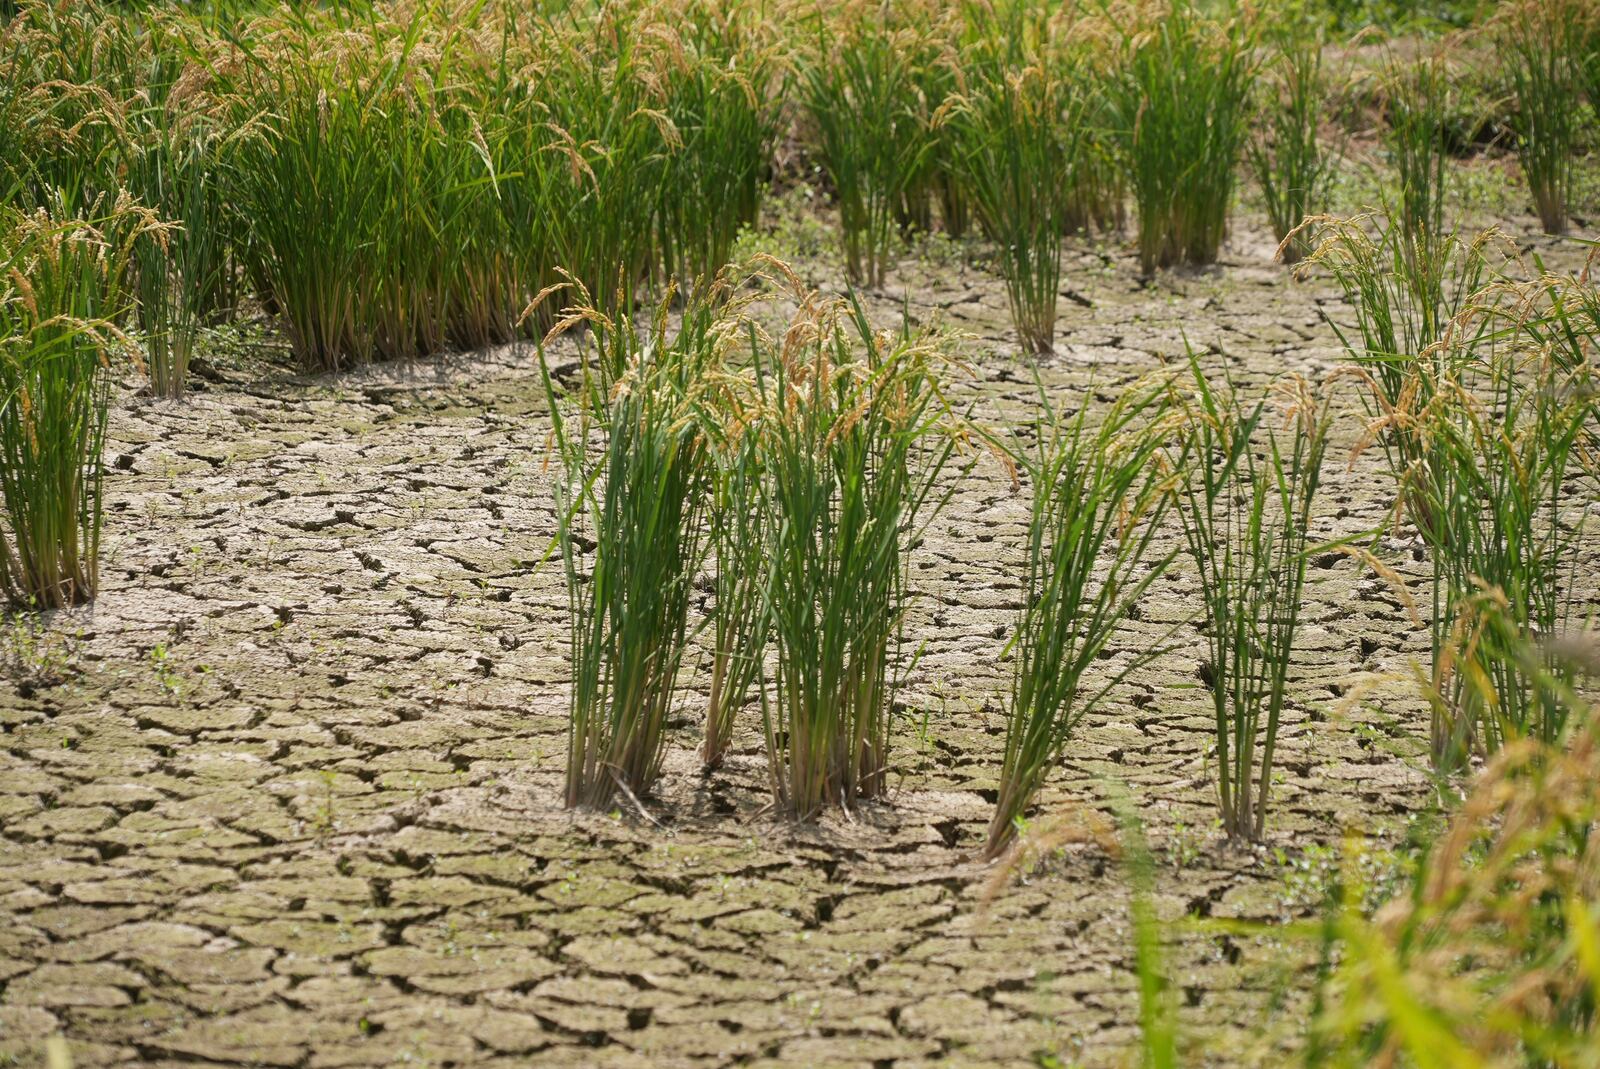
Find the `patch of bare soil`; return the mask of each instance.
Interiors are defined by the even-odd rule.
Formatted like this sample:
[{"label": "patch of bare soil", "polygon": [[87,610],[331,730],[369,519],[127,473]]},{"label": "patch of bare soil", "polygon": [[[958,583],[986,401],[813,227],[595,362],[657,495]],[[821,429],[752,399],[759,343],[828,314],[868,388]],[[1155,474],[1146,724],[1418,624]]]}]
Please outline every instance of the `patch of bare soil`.
[{"label": "patch of bare soil", "polygon": [[[973,863],[999,766],[1005,642],[1018,604],[1017,570],[1027,505],[994,463],[978,462],[915,560],[918,602],[908,629],[922,653],[906,685],[896,756],[904,774],[892,803],[796,829],[765,814],[765,765],[752,721],[723,772],[703,779],[693,759],[701,693],[689,686],[671,731],[669,773],[649,812],[572,817],[558,807],[565,742],[565,597],[556,568],[535,568],[554,530],[543,456],[548,425],[532,352],[507,350],[315,381],[231,377],[178,404],[130,400],[114,414],[102,598],[90,609],[56,615],[29,649],[65,649],[72,671],[19,674],[0,694],[0,1064],[38,1065],[43,1037],[64,1031],[81,1066],[842,1066],[1123,1064],[1138,1034],[1127,877],[1104,837],[1090,834],[1008,881]],[[1181,565],[1162,581],[1118,645],[1133,650],[1178,630],[1178,649],[1131,676],[1079,734],[1032,821],[1107,825],[1125,795],[1155,846],[1160,914],[1266,921],[1303,913],[1313,894],[1279,862],[1321,859],[1349,829],[1391,846],[1434,795],[1419,754],[1426,718],[1408,676],[1427,646],[1390,587],[1349,557],[1315,560],[1268,848],[1229,851],[1215,833],[1207,706],[1196,684],[1195,582]],[[1110,393],[1193,344],[1253,388],[1286,371],[1326,375],[1342,358],[1319,312],[1334,296],[1319,284],[1293,283],[1261,242],[1233,246],[1221,268],[1139,284],[1128,256],[1074,249],[1057,354],[1040,372],[1058,406]],[[1265,1061],[1303,1013],[1313,949],[1178,925],[1168,955],[1185,1031],[1219,1064]],[[902,310],[969,332],[973,377],[959,389],[990,420],[1034,408],[1032,373],[1012,342],[999,281],[961,262],[908,261],[870,308],[886,324]],[[1320,510],[1327,537],[1376,526],[1391,500],[1376,456],[1345,464],[1361,420],[1352,407],[1340,422]],[[1383,559],[1420,580],[1410,546],[1388,542]],[[1572,247],[1541,246],[1557,265]]]}]

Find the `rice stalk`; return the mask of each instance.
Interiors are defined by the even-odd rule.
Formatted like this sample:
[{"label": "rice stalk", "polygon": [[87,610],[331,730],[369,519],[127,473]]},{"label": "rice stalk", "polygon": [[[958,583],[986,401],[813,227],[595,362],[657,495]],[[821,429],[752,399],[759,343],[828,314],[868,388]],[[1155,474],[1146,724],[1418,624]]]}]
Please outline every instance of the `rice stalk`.
[{"label": "rice stalk", "polygon": [[977,68],[963,95],[950,101],[948,121],[957,132],[956,167],[987,235],[996,245],[1014,325],[1025,351],[1038,355],[1052,351],[1057,314],[1062,240],[1072,208],[1082,104],[1073,84],[1042,57],[1017,66],[1005,58]]},{"label": "rice stalk", "polygon": [[731,741],[738,713],[746,706],[762,678],[771,625],[767,586],[770,571],[767,553],[769,536],[764,524],[762,450],[762,424],[729,412],[733,426],[723,433],[713,455],[708,523],[716,564],[711,625],[713,646],[702,753],[702,765],[709,770],[719,767]]},{"label": "rice stalk", "polygon": [[1301,20],[1292,20],[1276,37],[1263,77],[1256,83],[1260,96],[1257,111],[1259,127],[1255,135],[1245,140],[1245,156],[1264,198],[1282,262],[1293,265],[1309,253],[1315,240],[1314,233],[1300,226],[1306,218],[1324,212],[1331,183],[1339,164],[1339,152],[1329,150],[1321,140],[1321,124],[1328,88],[1323,64],[1324,42],[1321,33]]},{"label": "rice stalk", "polygon": [[1090,672],[1150,585],[1174,557],[1152,557],[1157,529],[1171,499],[1171,476],[1159,461],[1165,391],[1149,384],[1125,391],[1107,412],[1091,425],[1086,405],[1070,416],[1057,415],[1042,387],[1039,392],[1042,416],[1034,448],[1011,453],[1033,493],[1023,575],[1023,603],[1011,644],[1013,667],[999,790],[984,849],[985,858],[999,858],[1015,839],[1018,824],[1081,721],[1125,675],[1161,652],[1152,648],[1134,656],[1106,680]]},{"label": "rice stalk", "polygon": [[1235,166],[1247,133],[1249,92],[1253,76],[1254,31],[1243,15],[1228,4],[1217,18],[1203,13],[1191,0],[1151,0],[1107,6],[1121,39],[1122,67],[1109,85],[1115,131],[1139,211],[1139,248],[1142,273],[1179,264],[1206,265],[1216,260],[1225,232],[1235,186]]},{"label": "rice stalk", "polygon": [[763,699],[763,723],[775,801],[779,809],[800,820],[815,819],[826,804],[850,809],[888,791],[890,720],[897,683],[894,666],[908,599],[907,576],[911,550],[948,498],[936,485],[956,446],[940,382],[938,353],[928,339],[874,332],[858,302],[845,306],[802,295],[799,312],[780,345],[758,345],[759,386],[770,424],[763,438],[770,627],[777,656],[773,693]]},{"label": "rice stalk", "polygon": [[1181,402],[1186,433],[1186,472],[1176,497],[1187,549],[1199,577],[1207,651],[1199,676],[1212,702],[1221,827],[1230,840],[1258,841],[1265,835],[1277,740],[1285,705],[1309,555],[1315,550],[1310,535],[1331,417],[1327,396],[1319,399],[1306,379],[1290,376],[1274,388],[1284,407],[1284,429],[1271,424],[1266,401],[1243,403],[1230,383],[1221,390],[1211,384],[1191,352],[1194,396]]},{"label": "rice stalk", "polygon": [[1513,124],[1518,155],[1544,232],[1555,235],[1565,232],[1573,183],[1573,161],[1583,118],[1581,110],[1582,79],[1580,42],[1581,22],[1585,16],[1577,5],[1560,0],[1517,0],[1499,7],[1491,31],[1515,105]]},{"label": "rice stalk", "polygon": [[131,248],[153,221],[125,200],[104,207],[89,221],[68,220],[41,212],[25,216],[6,209],[0,223],[0,506],[0,595],[15,606],[42,609],[58,608],[89,601],[97,591],[102,509],[102,454],[110,386],[108,366],[111,351],[125,340],[115,325],[128,307],[123,285]]},{"label": "rice stalk", "polygon": [[687,641],[691,586],[708,547],[704,529],[708,492],[704,405],[717,348],[712,300],[693,303],[675,333],[669,333],[666,302],[642,328],[625,316],[611,319],[578,286],[576,303],[564,313],[553,333],[588,328],[580,380],[566,397],[558,395],[541,345],[545,385],[554,421],[554,448],[561,465],[556,486],[557,536],[568,593],[573,682],[565,795],[567,806],[605,809],[619,790],[635,801],[648,795],[660,773],[664,730]]}]

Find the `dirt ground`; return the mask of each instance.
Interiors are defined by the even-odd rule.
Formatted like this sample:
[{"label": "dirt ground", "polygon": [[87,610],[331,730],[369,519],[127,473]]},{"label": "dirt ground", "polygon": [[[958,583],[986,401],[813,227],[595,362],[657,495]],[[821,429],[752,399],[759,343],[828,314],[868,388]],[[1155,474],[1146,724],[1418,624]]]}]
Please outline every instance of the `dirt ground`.
[{"label": "dirt ground", "polygon": [[[1133,651],[1178,628],[1178,648],[1133,675],[1081,729],[1032,817],[1034,830],[1085,829],[1036,863],[1001,875],[974,863],[999,769],[1006,668],[999,660],[1015,611],[1026,502],[992,461],[978,461],[913,562],[918,601],[908,631],[922,653],[904,688],[895,757],[903,775],[890,803],[798,828],[769,816],[759,735],[747,721],[725,770],[705,779],[693,758],[704,678],[690,679],[670,734],[667,777],[647,811],[573,817],[559,806],[565,740],[566,604],[558,569],[535,567],[554,530],[544,455],[548,422],[532,350],[514,348],[307,381],[272,363],[228,366],[182,404],[126,398],[113,415],[102,597],[90,608],[7,629],[0,710],[0,1064],[39,1065],[44,1037],[64,1032],[79,1066],[850,1066],[1127,1065],[1138,1036],[1128,874],[1108,831],[1125,812],[1141,820],[1156,857],[1156,907],[1172,926],[1167,959],[1193,1064],[1273,1064],[1303,1017],[1313,947],[1208,928],[1206,918],[1264,922],[1307,915],[1349,832],[1381,856],[1434,800],[1420,753],[1427,717],[1409,677],[1427,647],[1388,583],[1336,553],[1314,560],[1268,843],[1256,852],[1227,849],[1216,832],[1207,704],[1196,684],[1195,582],[1181,564],[1162,580],[1116,645]],[[1326,377],[1343,359],[1320,308],[1338,309],[1326,283],[1291,281],[1253,217],[1241,217],[1220,267],[1139,282],[1124,239],[1070,246],[1058,346],[1040,374],[1058,405],[1112,392],[1192,344],[1253,389],[1288,371]],[[964,332],[973,375],[956,389],[991,421],[1035,406],[1030,368],[1012,342],[1001,283],[945,243],[909,254],[870,309],[886,325],[901,312]],[[1378,456],[1347,462],[1361,423],[1347,384],[1318,513],[1326,537],[1375,527],[1390,503]],[[1559,268],[1582,263],[1577,245],[1536,237],[1524,217],[1517,234]],[[1423,567],[1407,543],[1381,543],[1382,559],[1418,581]],[[828,252],[798,265],[819,284],[839,283]]]}]

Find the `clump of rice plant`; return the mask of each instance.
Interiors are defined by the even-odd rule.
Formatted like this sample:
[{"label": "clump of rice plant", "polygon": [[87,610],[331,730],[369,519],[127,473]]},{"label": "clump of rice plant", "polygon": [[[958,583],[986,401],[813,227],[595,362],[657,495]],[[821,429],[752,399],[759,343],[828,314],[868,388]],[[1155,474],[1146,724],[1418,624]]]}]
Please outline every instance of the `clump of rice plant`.
[{"label": "clump of rice plant", "polygon": [[770,625],[777,656],[773,694],[764,703],[763,722],[776,805],[799,820],[814,819],[827,804],[848,807],[883,796],[888,787],[890,719],[896,685],[895,660],[908,601],[907,574],[911,548],[949,496],[938,493],[937,483],[955,448],[942,395],[939,353],[930,339],[874,332],[859,304],[826,303],[808,296],[779,346],[759,345],[760,386],[769,422],[763,441]]},{"label": "clump of rice plant", "polygon": [[776,100],[777,64],[753,9],[723,6],[701,0],[688,5],[676,34],[676,46],[667,57],[666,111],[678,139],[668,157],[657,224],[663,278],[711,280],[728,260],[739,229],[756,223],[772,143],[777,131]]},{"label": "clump of rice plant", "polygon": [[926,106],[919,89],[918,72],[927,60],[926,30],[888,18],[881,4],[855,0],[829,15],[819,17],[814,45],[799,71],[797,89],[820,163],[832,184],[839,209],[847,274],[853,284],[880,287],[893,257],[897,218],[935,143],[924,117]]},{"label": "clump of rice plant", "polygon": [[1582,0],[1575,0],[1570,6],[1573,20],[1570,27],[1579,77],[1592,112],[1595,116],[1600,116],[1600,10]]},{"label": "clump of rice plant", "polygon": [[282,317],[295,353],[308,370],[331,370],[372,360],[410,359],[455,344],[477,346],[510,340],[523,328],[517,314],[561,266],[584,283],[609,313],[620,307],[612,295],[632,292],[648,273],[657,186],[672,128],[634,63],[635,33],[598,15],[596,24],[560,31],[546,24],[447,22],[434,7],[407,11],[286,10],[251,23],[227,64],[226,94],[242,132],[228,172],[248,226],[246,264],[259,289]]},{"label": "clump of rice plant", "polygon": [[1315,236],[1300,225],[1307,217],[1323,212],[1340,155],[1324,145],[1320,133],[1327,86],[1323,63],[1324,42],[1321,34],[1301,20],[1293,20],[1276,41],[1265,77],[1258,84],[1263,90],[1257,110],[1259,129],[1244,145],[1250,168],[1262,192],[1279,249],[1279,258],[1288,265],[1297,262],[1309,252]]},{"label": "clump of rice plant", "polygon": [[1582,15],[1574,5],[1557,0],[1519,0],[1502,5],[1494,21],[1493,38],[1513,95],[1516,147],[1542,227],[1549,234],[1565,232],[1573,178],[1573,163],[1582,116],[1580,101],[1582,90],[1579,35]]},{"label": "clump of rice plant", "polygon": [[[1458,769],[1475,753],[1492,753],[1511,739],[1531,736],[1549,744],[1563,729],[1560,704],[1529,684],[1519,665],[1504,655],[1503,633],[1484,629],[1481,604],[1486,596],[1500,603],[1497,619],[1508,623],[1510,636],[1561,637],[1569,625],[1579,597],[1574,587],[1582,504],[1571,501],[1565,490],[1588,443],[1595,409],[1592,367],[1586,364],[1571,369],[1545,347],[1529,347],[1514,333],[1509,340],[1492,335],[1488,352],[1461,361],[1430,384],[1428,402],[1413,415],[1421,454],[1402,477],[1413,520],[1430,553],[1434,652],[1432,754],[1438,768]],[[1479,682],[1492,679],[1491,702],[1485,703]]]},{"label": "clump of rice plant", "polygon": [[150,224],[148,218],[122,204],[89,222],[7,212],[0,219],[0,498],[4,522],[0,526],[0,595],[16,606],[56,609],[90,600],[97,591],[102,509],[102,451],[110,386],[107,368],[109,354],[121,337],[114,323],[128,310],[122,288],[130,246]]},{"label": "clump of rice plant", "polygon": [[1023,602],[1012,641],[1013,670],[998,798],[983,850],[988,859],[998,858],[1014,840],[1018,824],[1080,722],[1127,673],[1159,652],[1150,649],[1107,678],[1096,678],[1090,669],[1100,660],[1120,624],[1173,556],[1151,559],[1157,526],[1170,502],[1170,477],[1160,463],[1160,418],[1164,391],[1144,385],[1127,391],[1091,425],[1087,405],[1069,417],[1058,416],[1041,388],[1042,418],[1035,447],[1013,454],[1033,493],[1022,583]]},{"label": "clump of rice plant", "polygon": [[653,321],[642,328],[625,316],[614,319],[601,312],[579,287],[580,301],[556,323],[557,334],[582,326],[589,328],[581,374],[569,397],[558,396],[545,362],[545,384],[553,415],[555,451],[561,463],[556,488],[559,545],[569,598],[572,689],[565,804],[603,810],[619,791],[635,803],[650,791],[660,772],[664,729],[686,644],[691,587],[706,550],[707,466],[703,411],[711,366],[717,352],[711,300],[699,300],[688,309],[675,334],[669,334],[665,301]]},{"label": "clump of rice plant", "polygon": [[913,92],[906,97],[913,126],[907,126],[907,134],[924,145],[906,179],[895,219],[902,232],[933,232],[936,206],[946,233],[957,237],[970,222],[964,190],[953,168],[952,147],[940,128],[940,110],[957,90],[961,63],[956,57],[966,53],[972,10],[931,0],[897,0],[886,6],[897,23],[917,29],[912,67]]},{"label": "clump of rice plant", "polygon": [[133,30],[130,17],[89,2],[71,5],[39,3],[22,8],[15,19],[0,29],[0,150],[0,198],[27,211],[40,207],[82,218],[97,204],[114,200],[118,192],[129,138],[126,120],[128,102],[138,87],[145,48],[143,35]]},{"label": "clump of rice plant", "polygon": [[1354,325],[1327,318],[1361,376],[1363,402],[1372,421],[1368,436],[1382,447],[1391,472],[1398,480],[1420,460],[1422,445],[1410,414],[1427,403],[1436,376],[1418,373],[1419,365],[1433,363],[1460,349],[1443,346],[1448,337],[1459,338],[1458,316],[1497,267],[1506,246],[1496,231],[1484,231],[1467,240],[1455,235],[1417,245],[1391,208],[1347,219],[1319,216],[1302,225],[1315,226],[1320,236],[1306,267],[1320,267],[1332,273],[1354,318]]},{"label": "clump of rice plant", "polygon": [[1434,243],[1444,238],[1444,210],[1448,190],[1449,160],[1446,132],[1454,83],[1445,52],[1437,49],[1411,59],[1388,59],[1383,75],[1389,103],[1385,142],[1399,187],[1397,219],[1408,247],[1407,255],[1420,261],[1435,257]]},{"label": "clump of rice plant", "polygon": [[1566,625],[1574,603],[1570,580],[1576,536],[1563,487],[1589,451],[1593,403],[1585,285],[1580,279],[1481,288],[1495,267],[1496,232],[1484,232],[1468,243],[1452,235],[1432,243],[1427,261],[1412,258],[1418,247],[1393,223],[1374,232],[1361,220],[1328,220],[1312,262],[1330,268],[1355,313],[1359,335],[1335,326],[1357,367],[1370,422],[1358,449],[1379,445],[1397,485],[1395,521],[1409,520],[1429,551],[1431,600],[1430,633],[1434,679],[1433,758],[1442,769],[1457,769],[1475,752],[1492,752],[1506,739],[1533,733],[1547,739],[1560,725],[1510,676],[1496,680],[1499,707],[1490,711],[1474,703],[1468,677],[1495,669],[1478,667],[1492,635],[1480,635],[1467,608],[1489,589],[1511,599],[1513,617],[1524,633],[1554,636]]},{"label": "clump of rice plant", "polygon": [[[650,8],[605,4],[591,19],[569,10],[565,22],[545,27],[522,45],[530,71],[518,94],[524,94],[533,136],[525,165],[543,181],[524,238],[551,243],[550,262],[579,279],[609,313],[629,309],[655,261],[667,264],[717,257],[711,245],[698,252],[690,216],[673,205],[699,202],[706,211],[714,207],[705,197],[727,197],[716,211],[755,211],[738,200],[749,192],[741,177],[750,163],[744,147],[718,160],[702,126],[723,123],[747,137],[759,120],[746,101],[723,117],[698,108],[718,108],[721,94],[743,92],[738,73],[727,71],[690,92],[685,79],[667,73],[685,62],[679,26],[654,24],[646,18]],[[688,148],[668,109],[672,92],[678,93],[678,114],[690,127]],[[677,243],[658,252],[651,238],[666,232]],[[697,219],[695,226],[722,226],[717,220]],[[723,46],[710,39],[703,46],[714,51]],[[692,69],[706,60],[689,60]]]},{"label": "clump of rice plant", "polygon": [[189,365],[204,326],[218,309],[230,265],[229,248],[230,227],[225,189],[218,179],[220,135],[199,115],[178,113],[172,105],[153,105],[129,177],[130,185],[147,204],[178,225],[148,232],[135,247],[134,262],[138,317],[153,394],[173,398],[183,396]]},{"label": "clump of rice plant", "polygon": [[1162,0],[1113,9],[1124,37],[1124,66],[1111,85],[1117,136],[1139,210],[1139,246],[1141,269],[1146,275],[1175,264],[1205,265],[1215,262],[1224,236],[1235,185],[1235,166],[1248,130],[1250,86],[1253,78],[1253,31],[1239,13],[1217,19],[1202,13],[1191,0]]},{"label": "clump of rice plant", "polygon": [[1319,487],[1330,419],[1328,400],[1318,400],[1306,379],[1291,376],[1276,387],[1285,404],[1286,429],[1271,426],[1265,401],[1243,405],[1230,384],[1222,391],[1211,385],[1191,353],[1194,396],[1183,404],[1186,429],[1185,477],[1178,490],[1178,507],[1188,552],[1198,572],[1208,651],[1199,674],[1213,706],[1221,826],[1230,840],[1259,841],[1265,833],[1277,741],[1303,597],[1315,497]]},{"label": "clump of rice plant", "polygon": [[[250,41],[238,99],[240,125],[261,116],[241,144],[234,171],[237,193],[251,228],[252,272],[282,317],[295,353],[308,370],[331,370],[376,359],[410,358],[435,346],[436,298],[419,281],[434,257],[425,184],[427,157],[439,134],[406,77],[425,22],[419,13],[397,43],[388,39],[389,26],[350,27],[307,14],[287,17],[283,26],[263,26]],[[384,55],[390,42],[399,47],[392,57]]]},{"label": "clump of rice plant", "polygon": [[922,73],[922,97],[931,106],[930,131],[932,145],[925,164],[922,197],[930,206],[926,213],[929,218],[924,228],[931,228],[932,206],[936,206],[939,224],[944,233],[955,240],[966,235],[973,222],[971,199],[964,183],[960,166],[961,134],[957,128],[940,120],[945,108],[958,92],[958,64],[942,56],[939,61],[927,64]]},{"label": "clump of rice plant", "polygon": [[[1484,769],[1459,809],[1427,839],[1421,857],[1406,866],[1399,890],[1374,910],[1363,904],[1373,887],[1351,844],[1338,898],[1322,925],[1324,972],[1307,1041],[1318,1065],[1344,1069],[1381,1065],[1515,1067],[1592,1065],[1598,1048],[1595,993],[1600,987],[1600,917],[1595,905],[1595,874],[1600,871],[1600,838],[1592,832],[1600,815],[1600,718],[1565,688],[1547,684],[1567,710],[1568,731],[1555,743],[1529,740],[1505,749]],[[1544,654],[1526,643],[1510,653],[1528,675],[1538,676]]]},{"label": "clump of rice plant", "polygon": [[996,243],[1015,328],[1026,351],[1039,355],[1052,351],[1057,312],[1061,248],[1075,189],[1073,177],[1081,106],[1071,84],[1043,61],[1016,68],[998,64],[975,78],[963,96],[954,100],[949,120],[958,132],[956,165],[986,234]]}]

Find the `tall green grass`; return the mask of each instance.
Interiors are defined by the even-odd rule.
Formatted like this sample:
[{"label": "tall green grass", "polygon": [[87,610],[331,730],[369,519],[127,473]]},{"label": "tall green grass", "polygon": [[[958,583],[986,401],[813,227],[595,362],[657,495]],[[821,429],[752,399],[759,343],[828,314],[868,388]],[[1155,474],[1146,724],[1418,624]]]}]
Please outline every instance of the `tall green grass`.
[{"label": "tall green grass", "polygon": [[1159,268],[1180,264],[1203,265],[1215,262],[1224,237],[1235,186],[1236,165],[1248,130],[1250,88],[1253,76],[1254,31],[1242,13],[1227,5],[1214,17],[1189,0],[1118,5],[1109,9],[1122,38],[1123,66],[1111,85],[1117,136],[1139,211],[1139,248],[1141,269],[1147,276]]},{"label": "tall green grass", "polygon": [[998,798],[985,841],[985,857],[998,858],[1015,838],[1017,826],[1080,722],[1125,675],[1159,651],[1147,649],[1104,678],[1095,673],[1120,625],[1173,556],[1155,557],[1152,550],[1160,520],[1170,502],[1169,475],[1160,463],[1160,421],[1164,392],[1147,386],[1128,390],[1092,424],[1087,405],[1068,417],[1058,416],[1041,389],[1042,418],[1034,448],[1013,454],[1033,492],[1022,582],[1023,603],[1011,643],[1013,670]]},{"label": "tall green grass", "polygon": [[1320,132],[1327,94],[1323,36],[1307,20],[1295,19],[1278,34],[1258,88],[1257,133],[1245,141],[1245,156],[1266,203],[1268,216],[1279,245],[1279,256],[1286,265],[1300,261],[1310,250],[1315,236],[1301,225],[1307,217],[1324,212],[1331,183],[1339,165],[1339,154],[1325,145]]},{"label": "tall green grass", "polygon": [[692,582],[707,550],[704,526],[709,491],[704,410],[715,357],[714,310],[709,299],[695,303],[672,334],[664,302],[651,323],[639,325],[626,317],[611,319],[579,288],[580,301],[557,323],[556,332],[588,328],[581,376],[568,397],[558,395],[545,361],[545,383],[554,421],[554,444],[562,466],[556,488],[559,545],[569,597],[572,671],[571,714],[565,796],[567,805],[604,809],[620,791],[636,804],[650,791],[660,773],[664,730],[686,645]]},{"label": "tall green grass", "polygon": [[146,216],[122,204],[104,207],[91,222],[69,220],[41,213],[25,216],[6,210],[0,218],[0,459],[0,498],[4,522],[0,527],[0,592],[11,604],[35,608],[58,608],[91,600],[97,589],[102,510],[102,452],[107,416],[110,353],[123,339],[115,325],[128,307],[123,287],[131,247],[150,224]]},{"label": "tall green grass", "polygon": [[773,692],[764,709],[764,728],[775,800],[781,810],[801,820],[815,818],[827,804],[848,808],[886,794],[890,767],[889,740],[901,630],[910,595],[907,578],[911,548],[948,498],[938,482],[954,451],[941,384],[941,358],[929,339],[875,332],[858,303],[844,306],[807,298],[781,344],[758,353],[770,426],[764,438],[769,575],[766,592],[777,659]]},{"label": "tall green grass", "polygon": [[1284,406],[1285,429],[1276,427],[1266,401],[1243,404],[1230,383],[1222,390],[1212,385],[1191,353],[1194,395],[1182,403],[1186,433],[1185,477],[1178,490],[1178,510],[1189,555],[1198,573],[1208,653],[1199,674],[1213,707],[1221,826],[1230,840],[1257,841],[1265,835],[1277,743],[1304,594],[1315,499],[1319,487],[1331,419],[1328,399],[1317,399],[1309,383],[1298,376],[1284,380],[1275,389]]},{"label": "tall green grass", "polygon": [[1565,232],[1573,182],[1573,162],[1584,117],[1581,106],[1583,86],[1581,24],[1585,14],[1574,5],[1557,0],[1517,0],[1499,7],[1491,33],[1515,102],[1514,119],[1517,152],[1541,223],[1546,233],[1557,234]]}]

